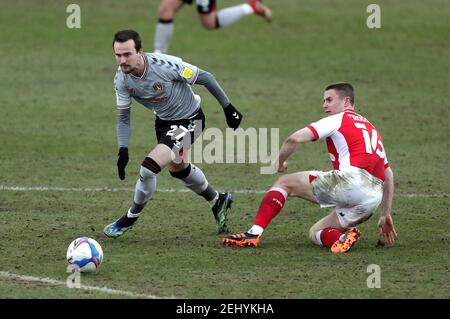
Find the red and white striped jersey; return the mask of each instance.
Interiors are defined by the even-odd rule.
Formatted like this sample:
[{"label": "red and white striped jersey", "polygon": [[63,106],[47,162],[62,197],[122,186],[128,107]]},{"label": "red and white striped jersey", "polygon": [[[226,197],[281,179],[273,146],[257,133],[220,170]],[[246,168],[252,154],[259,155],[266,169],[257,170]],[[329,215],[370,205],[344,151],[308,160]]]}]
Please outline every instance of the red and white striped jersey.
[{"label": "red and white striped jersey", "polygon": [[389,166],[383,145],[381,136],[373,125],[364,117],[350,110],[333,115],[324,118],[307,126],[314,134],[315,140],[326,139],[327,146],[334,169],[338,170],[344,167],[353,166],[363,169],[379,179],[384,180],[384,171]]}]

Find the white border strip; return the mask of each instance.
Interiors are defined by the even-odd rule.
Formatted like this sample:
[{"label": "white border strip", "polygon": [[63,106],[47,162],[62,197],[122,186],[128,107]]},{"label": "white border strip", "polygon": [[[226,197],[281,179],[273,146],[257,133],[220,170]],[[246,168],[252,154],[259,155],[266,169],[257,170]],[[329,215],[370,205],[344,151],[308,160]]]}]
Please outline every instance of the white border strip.
[{"label": "white border strip", "polygon": [[[105,287],[99,287],[86,285],[82,285],[78,288],[69,288],[72,289],[82,289],[91,291],[95,291],[109,294],[120,295],[129,297],[133,298],[156,299],[173,299],[176,297],[169,297],[171,298],[163,297],[159,297],[154,295],[150,295],[135,293],[127,291],[113,289]],[[4,277],[10,279],[15,279],[24,281],[29,282],[38,282],[53,285],[63,286],[67,287],[67,283],[65,281],[61,281],[45,277],[45,278],[23,275],[16,274],[11,272],[0,271],[0,277]]]},{"label": "white border strip", "polygon": [[[38,186],[32,187],[14,186],[10,186],[0,185],[0,191],[21,191],[25,192],[34,191],[50,191],[73,192],[124,192],[122,191],[130,192],[134,192],[134,188],[109,188],[105,187],[99,188],[74,188],[56,187]],[[393,196],[398,196],[412,198],[416,197],[429,198],[441,198],[450,197],[450,195],[446,193],[426,194],[410,193],[412,194],[398,194],[398,193]],[[234,193],[251,194],[263,194],[267,192],[267,190],[242,190],[236,189],[238,190],[229,190]],[[186,189],[157,189],[156,192],[190,192],[190,190]]]}]

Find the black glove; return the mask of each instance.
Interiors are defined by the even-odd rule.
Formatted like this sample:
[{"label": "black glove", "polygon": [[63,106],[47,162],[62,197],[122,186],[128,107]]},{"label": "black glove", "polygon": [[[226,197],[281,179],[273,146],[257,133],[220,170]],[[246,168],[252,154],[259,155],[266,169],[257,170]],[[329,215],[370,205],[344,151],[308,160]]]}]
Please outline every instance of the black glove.
[{"label": "black glove", "polygon": [[119,157],[117,163],[118,170],[118,174],[120,179],[123,180],[125,179],[125,168],[129,160],[128,149],[129,148],[124,147],[120,147],[118,155]]},{"label": "black glove", "polygon": [[224,108],[225,115],[226,117],[226,121],[229,127],[234,128],[232,129],[237,129],[242,120],[243,117],[241,113],[230,103],[227,107]]}]

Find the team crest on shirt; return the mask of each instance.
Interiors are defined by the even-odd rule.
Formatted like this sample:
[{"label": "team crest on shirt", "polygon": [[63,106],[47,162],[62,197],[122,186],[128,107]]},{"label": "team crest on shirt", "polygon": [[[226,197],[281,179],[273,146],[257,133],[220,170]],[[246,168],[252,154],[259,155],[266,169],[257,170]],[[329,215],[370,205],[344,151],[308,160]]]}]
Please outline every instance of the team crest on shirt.
[{"label": "team crest on shirt", "polygon": [[128,88],[127,90],[130,95],[134,95],[135,91],[134,88]]},{"label": "team crest on shirt", "polygon": [[153,89],[156,91],[161,91],[163,88],[161,84],[157,82],[153,84]]}]

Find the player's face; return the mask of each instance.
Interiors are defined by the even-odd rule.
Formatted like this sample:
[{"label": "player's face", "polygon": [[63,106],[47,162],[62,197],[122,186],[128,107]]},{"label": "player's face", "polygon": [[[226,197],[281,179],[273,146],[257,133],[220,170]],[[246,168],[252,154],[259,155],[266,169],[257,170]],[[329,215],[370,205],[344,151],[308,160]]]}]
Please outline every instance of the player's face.
[{"label": "player's face", "polygon": [[117,42],[114,43],[114,50],[117,64],[120,66],[122,71],[127,74],[130,73],[135,73],[138,68],[140,64],[141,56],[140,52],[136,52],[134,40],[131,39],[123,43]]},{"label": "player's face", "polygon": [[336,91],[337,90],[332,89],[324,92],[323,108],[327,116],[336,114],[344,111],[346,106],[346,98],[342,99],[339,96]]}]

